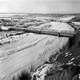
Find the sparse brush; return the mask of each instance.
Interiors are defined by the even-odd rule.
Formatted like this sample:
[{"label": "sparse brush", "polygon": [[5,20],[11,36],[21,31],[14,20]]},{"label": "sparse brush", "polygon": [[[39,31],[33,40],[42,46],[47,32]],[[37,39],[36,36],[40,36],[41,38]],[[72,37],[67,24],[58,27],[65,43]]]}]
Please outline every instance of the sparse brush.
[{"label": "sparse brush", "polygon": [[13,80],[31,80],[32,76],[31,78],[31,73],[30,73],[26,71],[22,71],[20,75],[18,75],[16,79],[15,75],[12,79]]}]

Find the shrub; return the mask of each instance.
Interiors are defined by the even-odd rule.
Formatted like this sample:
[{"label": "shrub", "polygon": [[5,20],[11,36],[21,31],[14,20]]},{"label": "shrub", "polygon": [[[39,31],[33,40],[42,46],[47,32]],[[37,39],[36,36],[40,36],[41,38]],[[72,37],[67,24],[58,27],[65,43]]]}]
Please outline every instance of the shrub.
[{"label": "shrub", "polygon": [[17,78],[13,77],[12,80],[31,80],[31,78],[32,78],[30,73],[25,71],[22,71],[20,75],[17,76]]}]

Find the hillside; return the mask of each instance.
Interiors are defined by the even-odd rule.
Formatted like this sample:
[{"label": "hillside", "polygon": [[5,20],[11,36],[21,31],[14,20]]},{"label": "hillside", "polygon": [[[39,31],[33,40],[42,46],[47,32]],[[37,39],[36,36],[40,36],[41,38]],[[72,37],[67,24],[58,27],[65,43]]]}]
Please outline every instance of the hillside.
[{"label": "hillside", "polygon": [[[53,56],[52,59],[53,60],[51,64],[56,60],[56,55],[58,55],[57,61],[61,63],[65,61],[66,60],[62,58],[65,56],[63,56],[66,50],[70,50],[74,52],[73,50],[75,50],[75,47],[73,47],[73,42],[72,44],[72,48],[69,42],[71,38],[75,36],[76,35],[76,31],[71,25],[66,22],[64,22],[64,17],[65,19],[66,17],[68,22],[73,23],[72,18],[67,18],[65,15],[61,20],[61,17],[39,16],[38,15],[34,16],[17,16],[17,14],[15,18],[15,16],[8,17],[10,18],[5,18],[5,17],[0,19],[0,75],[1,75],[0,79],[5,80],[13,80],[11,79],[15,76],[16,77],[15,80],[17,80],[17,77],[22,73],[20,72],[25,71],[23,70],[28,71],[32,72],[30,73],[35,73],[35,70],[46,62],[48,61],[49,62],[51,56]],[[32,69],[31,68],[34,70],[30,71],[30,70]]]}]

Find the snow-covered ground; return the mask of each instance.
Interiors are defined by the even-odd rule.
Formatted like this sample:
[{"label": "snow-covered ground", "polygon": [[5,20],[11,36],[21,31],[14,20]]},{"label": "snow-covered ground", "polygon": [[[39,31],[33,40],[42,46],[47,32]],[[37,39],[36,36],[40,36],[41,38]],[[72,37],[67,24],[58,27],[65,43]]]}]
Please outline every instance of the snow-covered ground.
[{"label": "snow-covered ground", "polygon": [[48,61],[49,56],[56,53],[56,51],[57,51],[61,48],[67,43],[68,39],[69,38],[60,38],[52,36],[42,35],[40,35],[30,34],[30,37],[23,38],[23,39],[15,43],[8,44],[0,48],[0,52],[1,51],[3,52],[0,54],[4,54],[3,58],[1,58],[0,63],[1,67],[0,65],[0,75],[4,76],[10,73],[14,72],[18,69],[20,69],[20,68],[25,66],[26,64],[27,66],[32,63],[35,65],[39,65],[46,61],[47,59]]},{"label": "snow-covered ground", "polygon": [[38,27],[42,29],[54,30],[59,32],[64,31],[68,32],[66,31],[71,32],[69,31],[73,32],[74,30],[69,24],[60,22],[49,22],[51,23],[46,23]]},{"label": "snow-covered ground", "polygon": [[[27,35],[24,37],[22,37],[15,41],[4,45],[0,46],[0,56],[3,56],[1,57],[0,58],[0,76],[1,74],[0,78],[2,78],[8,75],[8,74],[11,75],[11,74],[14,75],[14,73],[20,70],[24,69],[25,66],[28,67],[31,65],[35,65],[35,67],[36,67],[42,64],[49,59],[50,55],[54,54],[61,49],[62,49],[63,46],[65,46],[69,39],[70,38],[64,37],[60,37],[47,35],[43,35],[37,34],[29,33],[29,35]],[[52,29],[53,28],[60,31],[61,30],[70,30],[74,31],[73,30],[71,27],[64,23],[54,22],[53,22],[49,24],[54,25],[50,28]]]},{"label": "snow-covered ground", "polygon": [[60,17],[56,20],[64,22],[68,22],[74,18],[77,17],[73,15],[71,16],[66,16]]}]

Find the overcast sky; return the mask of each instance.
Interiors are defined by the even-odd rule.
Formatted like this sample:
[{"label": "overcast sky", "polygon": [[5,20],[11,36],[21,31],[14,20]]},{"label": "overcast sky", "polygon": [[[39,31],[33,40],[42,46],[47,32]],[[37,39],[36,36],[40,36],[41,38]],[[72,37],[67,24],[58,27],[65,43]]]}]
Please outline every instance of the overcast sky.
[{"label": "overcast sky", "polygon": [[79,13],[80,11],[80,0],[0,0],[0,13]]}]

